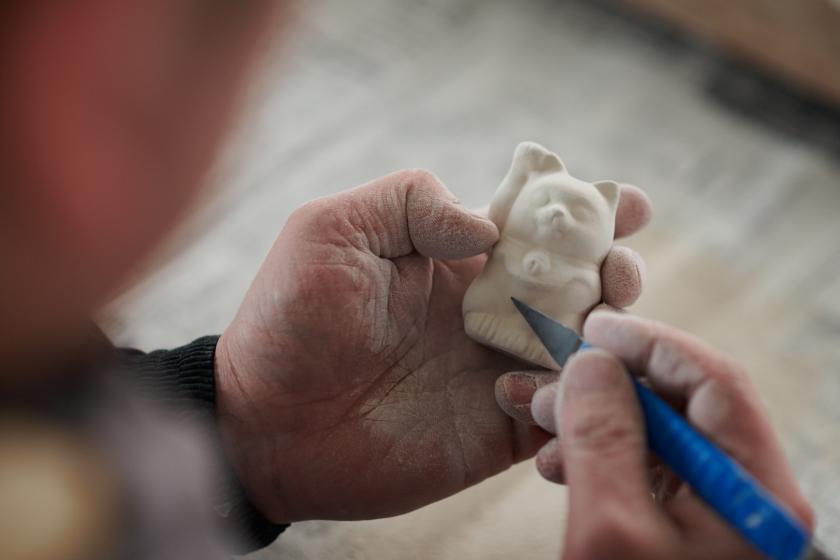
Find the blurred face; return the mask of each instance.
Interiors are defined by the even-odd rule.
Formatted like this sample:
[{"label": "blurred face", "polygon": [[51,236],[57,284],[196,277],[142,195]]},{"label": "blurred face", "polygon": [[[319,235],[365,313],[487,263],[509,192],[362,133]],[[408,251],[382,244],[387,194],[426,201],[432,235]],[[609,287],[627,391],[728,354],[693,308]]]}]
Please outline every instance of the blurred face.
[{"label": "blurred face", "polygon": [[108,0],[40,1],[20,0],[0,9],[3,42],[0,52],[0,75],[3,79],[0,102],[0,211],[0,357],[22,356],[37,337],[41,345],[69,339],[74,328],[118,286],[182,213],[211,162],[225,131],[250,61],[266,29],[277,22],[268,0]]}]

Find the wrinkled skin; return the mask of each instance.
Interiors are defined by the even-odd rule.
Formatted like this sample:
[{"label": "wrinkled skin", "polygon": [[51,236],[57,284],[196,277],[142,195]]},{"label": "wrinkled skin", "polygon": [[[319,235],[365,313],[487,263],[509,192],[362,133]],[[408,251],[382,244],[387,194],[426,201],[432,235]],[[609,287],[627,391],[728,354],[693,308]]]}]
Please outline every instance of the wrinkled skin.
[{"label": "wrinkled skin", "polygon": [[[497,405],[493,389],[502,374],[523,368],[520,364],[468,339],[463,330],[460,305],[466,288],[482,267],[486,252],[499,236],[494,223],[461,207],[432,174],[420,171],[402,171],[349,191],[314,201],[293,213],[258,274],[235,320],[221,337],[217,350],[217,387],[220,428],[232,461],[252,500],[273,521],[289,521],[317,518],[356,519],[398,514],[446,497],[533,455],[549,437],[541,428],[512,420]],[[515,412],[527,409],[541,373],[520,373],[500,381],[500,404]],[[640,261],[625,248],[623,263],[612,270],[611,278],[630,278],[635,294],[619,291],[626,302],[638,297]],[[627,234],[642,226],[650,213],[617,213]],[[638,189],[626,187],[628,205],[648,204]]]},{"label": "wrinkled skin", "polygon": [[734,458],[799,519],[808,532],[814,529],[814,514],[800,491],[756,391],[740,365],[696,339],[667,325],[615,313],[593,312],[584,327],[584,337],[598,349],[580,353],[567,363],[559,385],[544,386],[533,398],[534,417],[550,432],[559,434],[539,452],[536,464],[546,478],[567,483],[570,501],[563,558],[593,560],[620,558],[644,560],[697,559],[758,559],[763,557],[674,477],[656,502],[651,499],[651,482],[643,417],[627,372],[645,376],[651,387],[681,410],[689,422]]}]

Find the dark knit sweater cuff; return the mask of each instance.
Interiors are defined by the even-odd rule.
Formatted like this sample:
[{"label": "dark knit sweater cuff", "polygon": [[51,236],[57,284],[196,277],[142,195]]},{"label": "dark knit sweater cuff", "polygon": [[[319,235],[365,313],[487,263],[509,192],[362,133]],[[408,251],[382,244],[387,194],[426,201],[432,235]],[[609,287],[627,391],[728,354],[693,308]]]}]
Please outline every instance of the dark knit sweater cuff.
[{"label": "dark knit sweater cuff", "polygon": [[223,450],[216,425],[214,361],[218,336],[205,336],[186,345],[172,350],[160,350],[148,353],[130,349],[118,349],[118,359],[121,365],[128,366],[137,383],[158,402],[184,414],[197,417],[205,425],[210,427],[210,437],[215,446],[223,472],[216,489],[215,510],[235,537],[237,554],[242,554],[267,546],[289,526],[274,524],[265,519],[249,500]]}]

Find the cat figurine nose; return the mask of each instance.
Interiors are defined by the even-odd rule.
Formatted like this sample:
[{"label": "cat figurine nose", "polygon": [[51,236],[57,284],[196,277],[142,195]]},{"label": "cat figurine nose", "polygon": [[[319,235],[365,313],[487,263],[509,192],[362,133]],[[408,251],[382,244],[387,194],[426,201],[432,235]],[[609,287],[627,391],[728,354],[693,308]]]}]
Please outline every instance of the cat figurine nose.
[{"label": "cat figurine nose", "polygon": [[566,227],[567,217],[567,211],[562,205],[554,204],[540,209],[537,213],[537,221],[540,226],[556,230],[561,230]]}]

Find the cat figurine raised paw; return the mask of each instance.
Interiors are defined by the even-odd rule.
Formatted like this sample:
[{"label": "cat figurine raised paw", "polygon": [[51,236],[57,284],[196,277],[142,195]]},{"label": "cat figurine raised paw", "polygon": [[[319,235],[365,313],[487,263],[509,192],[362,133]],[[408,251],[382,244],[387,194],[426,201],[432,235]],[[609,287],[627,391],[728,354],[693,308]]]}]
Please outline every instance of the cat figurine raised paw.
[{"label": "cat figurine raised paw", "polygon": [[493,248],[483,270],[468,288],[463,301],[463,316],[466,333],[474,340],[535,364],[553,369],[558,367],[511,302],[511,297],[515,297],[578,332],[588,311],[601,300],[600,268],[612,245],[620,187],[613,181],[586,182],[571,176],[557,155],[531,141],[517,145],[511,166],[491,201],[489,216],[499,229],[500,238]]}]

